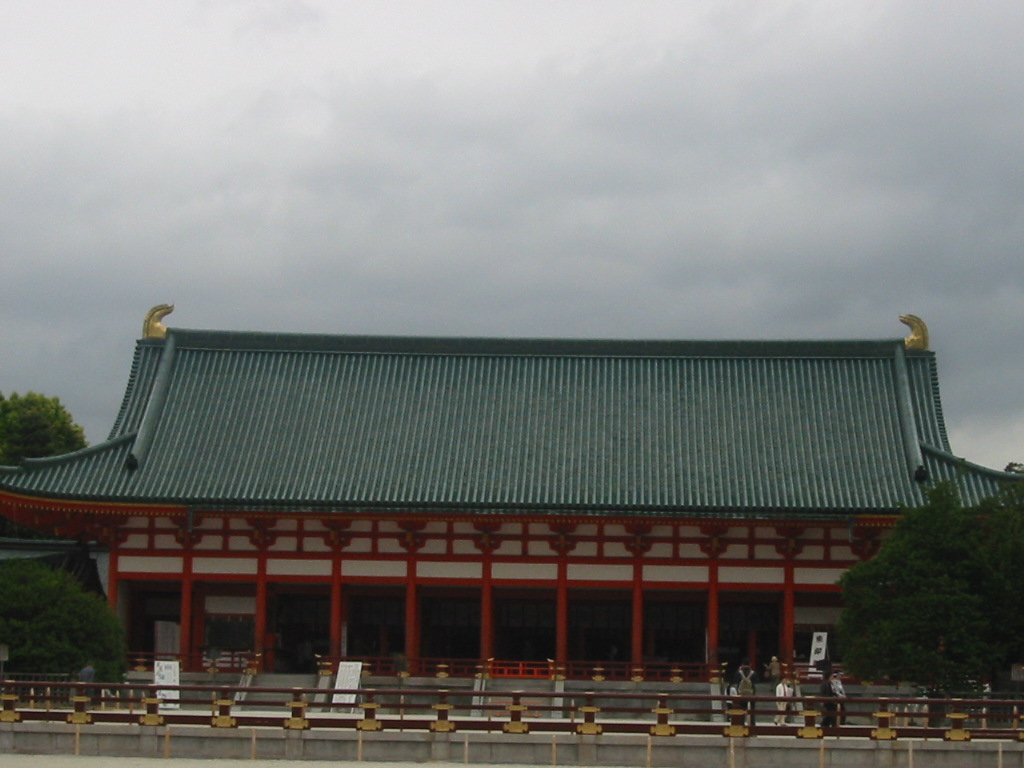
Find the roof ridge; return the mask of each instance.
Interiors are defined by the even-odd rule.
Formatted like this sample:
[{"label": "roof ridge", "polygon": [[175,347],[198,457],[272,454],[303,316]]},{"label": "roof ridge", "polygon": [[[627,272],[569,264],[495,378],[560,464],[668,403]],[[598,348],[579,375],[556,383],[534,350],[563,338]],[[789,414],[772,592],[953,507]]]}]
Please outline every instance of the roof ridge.
[{"label": "roof ridge", "polygon": [[[686,357],[690,356],[713,357],[892,357],[894,346],[903,346],[901,338],[829,340],[811,339],[665,339],[430,336],[365,335],[204,330],[171,328],[166,339],[147,339],[139,343],[162,344],[175,340],[182,348],[244,351],[341,352],[353,354],[422,354],[475,356]],[[926,351],[915,354],[933,354]]]},{"label": "roof ridge", "polygon": [[129,433],[88,446],[69,453],[54,456],[23,459],[20,465],[11,467],[0,467],[0,472],[10,473],[59,465],[70,462],[111,449],[134,439],[136,433]]},{"label": "roof ridge", "polygon": [[923,450],[941,460],[989,476],[1013,482],[1024,482],[1024,475],[992,468],[977,464],[943,449],[922,441],[920,445]]}]

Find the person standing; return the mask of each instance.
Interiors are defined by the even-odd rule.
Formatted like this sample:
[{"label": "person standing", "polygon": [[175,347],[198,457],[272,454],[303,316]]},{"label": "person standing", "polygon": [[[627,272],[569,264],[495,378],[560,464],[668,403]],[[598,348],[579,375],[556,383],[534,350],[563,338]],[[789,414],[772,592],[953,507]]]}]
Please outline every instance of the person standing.
[{"label": "person standing", "polygon": [[78,678],[79,682],[86,684],[82,690],[84,695],[91,698],[95,695],[95,690],[91,684],[95,681],[95,669],[92,661],[87,661],[86,665],[79,671]]},{"label": "person standing", "polygon": [[825,712],[822,722],[822,727],[830,727],[841,723],[841,715],[842,705],[840,699],[845,698],[845,690],[839,672],[832,672],[828,679],[824,680],[820,686],[819,695],[824,699],[823,703]]},{"label": "person standing", "polygon": [[782,677],[782,666],[777,656],[772,656],[770,661],[765,666],[765,677],[773,686],[778,684]]},{"label": "person standing", "polygon": [[794,698],[796,690],[793,682],[788,674],[784,674],[782,678],[775,687],[775,696],[781,698],[776,704],[778,712],[775,717],[774,721],[776,725],[783,725],[787,723],[788,712],[794,708],[795,703]]},{"label": "person standing", "polygon": [[749,660],[744,659],[736,674],[735,681],[737,697],[737,708],[749,710],[750,716],[750,724],[754,725],[754,707],[751,699],[756,693],[756,677],[754,671],[750,665]]}]

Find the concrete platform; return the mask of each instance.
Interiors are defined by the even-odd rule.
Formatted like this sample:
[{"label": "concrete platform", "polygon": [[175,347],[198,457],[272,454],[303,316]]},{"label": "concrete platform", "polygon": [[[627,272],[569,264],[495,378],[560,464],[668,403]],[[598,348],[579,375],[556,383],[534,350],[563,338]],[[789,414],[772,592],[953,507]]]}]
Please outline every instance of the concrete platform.
[{"label": "concrete platform", "polygon": [[6,768],[29,768],[27,762],[16,763],[17,756],[40,755],[73,757],[76,766],[86,766],[81,758],[103,759],[106,768],[112,765],[107,758],[142,760],[154,758],[178,760],[285,761],[284,768],[297,768],[295,761],[398,765],[403,764],[594,766],[641,766],[679,768],[1024,768],[1024,742],[978,740],[958,743],[916,740],[876,742],[865,739],[800,740],[790,736],[761,736],[745,739],[731,739],[720,736],[678,736],[661,738],[627,734],[591,736],[543,733],[513,734],[478,732],[449,733],[333,730],[295,731],[267,728],[214,729],[196,726],[149,727],[102,724],[78,726],[61,723],[24,722],[0,724],[0,763]]}]

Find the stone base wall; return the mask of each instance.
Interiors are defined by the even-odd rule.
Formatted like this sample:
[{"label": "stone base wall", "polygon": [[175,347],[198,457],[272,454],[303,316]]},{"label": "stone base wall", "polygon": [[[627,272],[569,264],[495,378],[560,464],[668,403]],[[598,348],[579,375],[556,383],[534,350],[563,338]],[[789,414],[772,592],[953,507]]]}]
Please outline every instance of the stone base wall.
[{"label": "stone base wall", "polygon": [[514,764],[544,766],[643,766],[671,768],[1011,768],[1024,768],[1024,742],[979,740],[953,743],[934,740],[904,740],[889,742],[837,738],[803,740],[782,736],[761,736],[745,739],[705,736],[648,737],[644,735],[610,734],[595,736],[544,733],[514,734],[483,732],[430,733],[389,730],[367,733],[347,730],[290,731],[270,728],[215,729],[201,726],[145,727],[101,724],[81,725],[30,722],[0,723],[0,753],[51,754],[165,758],[294,759],[377,763],[442,761],[475,764]]}]

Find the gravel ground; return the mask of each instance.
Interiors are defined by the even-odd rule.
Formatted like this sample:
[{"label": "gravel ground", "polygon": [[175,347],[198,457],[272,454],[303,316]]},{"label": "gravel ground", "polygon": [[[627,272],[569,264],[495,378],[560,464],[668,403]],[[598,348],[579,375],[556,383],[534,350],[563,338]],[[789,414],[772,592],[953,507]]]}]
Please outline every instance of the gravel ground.
[{"label": "gravel ground", "polygon": [[[379,763],[368,761],[358,762],[290,760],[201,759],[179,758],[162,759],[158,758],[54,755],[0,754],[0,764],[5,768],[40,768],[43,764],[48,768],[252,768],[255,762],[259,768],[324,768],[328,766],[346,768],[369,768],[379,766],[386,768],[465,768],[465,763],[445,762],[417,763],[413,762],[393,762]],[[488,763],[487,768],[509,768],[511,767]]]}]

